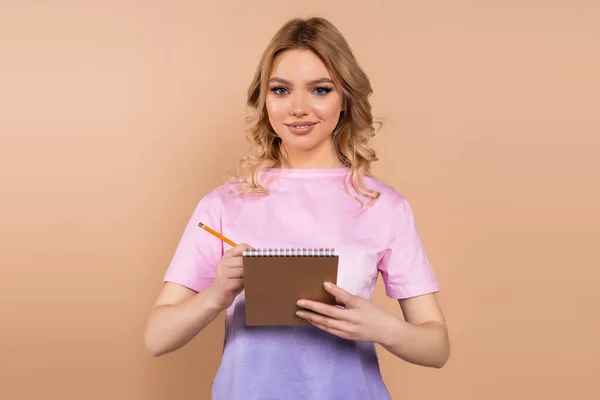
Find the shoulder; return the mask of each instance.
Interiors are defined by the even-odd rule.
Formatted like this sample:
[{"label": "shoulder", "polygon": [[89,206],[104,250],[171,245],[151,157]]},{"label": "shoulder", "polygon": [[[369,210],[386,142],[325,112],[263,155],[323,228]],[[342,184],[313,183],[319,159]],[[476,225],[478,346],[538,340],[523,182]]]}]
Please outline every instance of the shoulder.
[{"label": "shoulder", "polygon": [[242,194],[242,187],[240,183],[232,182],[225,182],[211,189],[201,197],[199,203],[207,205],[214,208],[226,208],[235,204],[246,197]]},{"label": "shoulder", "polygon": [[200,197],[196,200],[194,209],[192,213],[192,219],[197,220],[201,220],[215,224],[231,206],[231,192],[232,184],[222,184],[209,189],[200,195]]},{"label": "shoulder", "polygon": [[407,201],[403,194],[390,185],[377,178],[365,176],[364,179],[365,184],[368,188],[376,191],[380,193],[379,197],[374,204],[379,208],[384,208],[390,210],[390,211],[396,209],[401,205],[405,204]]},{"label": "shoulder", "polygon": [[211,203],[215,205],[219,204],[224,205],[231,197],[235,195],[236,191],[236,184],[234,183],[227,182],[214,187],[207,192],[200,198],[200,202],[207,202]]},{"label": "shoulder", "polygon": [[222,184],[215,187],[209,189],[202,194],[200,196],[196,203],[195,213],[204,212],[220,212],[225,206],[228,200],[231,185],[229,184]]}]

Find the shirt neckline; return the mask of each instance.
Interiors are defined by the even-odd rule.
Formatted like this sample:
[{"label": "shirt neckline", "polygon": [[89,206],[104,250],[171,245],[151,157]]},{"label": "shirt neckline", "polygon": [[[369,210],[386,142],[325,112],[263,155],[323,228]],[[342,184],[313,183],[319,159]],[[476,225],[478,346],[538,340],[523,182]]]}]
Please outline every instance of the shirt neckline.
[{"label": "shirt neckline", "polygon": [[281,177],[298,177],[303,178],[320,177],[347,176],[350,170],[350,167],[341,167],[337,168],[270,168],[266,168],[264,171],[270,175],[273,174],[277,175]]}]

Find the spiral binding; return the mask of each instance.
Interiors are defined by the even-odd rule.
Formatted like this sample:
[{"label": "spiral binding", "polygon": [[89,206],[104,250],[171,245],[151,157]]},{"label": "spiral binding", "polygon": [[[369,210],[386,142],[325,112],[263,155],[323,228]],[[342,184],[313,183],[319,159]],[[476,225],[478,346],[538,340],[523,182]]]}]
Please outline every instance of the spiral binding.
[{"label": "spiral binding", "polygon": [[261,249],[247,250],[243,251],[243,256],[248,257],[333,257],[338,256],[338,252],[332,248],[262,248]]}]

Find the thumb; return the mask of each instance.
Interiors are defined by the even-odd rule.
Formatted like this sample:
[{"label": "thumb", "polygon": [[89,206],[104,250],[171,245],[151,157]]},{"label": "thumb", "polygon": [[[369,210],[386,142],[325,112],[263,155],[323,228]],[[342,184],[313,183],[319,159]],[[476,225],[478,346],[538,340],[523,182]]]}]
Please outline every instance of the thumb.
[{"label": "thumb", "polygon": [[247,250],[253,250],[253,248],[249,245],[245,243],[241,243],[236,246],[231,248],[225,252],[225,255],[232,257],[234,257],[241,256],[244,251]]},{"label": "thumb", "polygon": [[326,291],[327,291],[335,297],[338,303],[347,306],[351,304],[353,300],[354,296],[349,293],[338,286],[330,282],[325,282],[324,285]]}]

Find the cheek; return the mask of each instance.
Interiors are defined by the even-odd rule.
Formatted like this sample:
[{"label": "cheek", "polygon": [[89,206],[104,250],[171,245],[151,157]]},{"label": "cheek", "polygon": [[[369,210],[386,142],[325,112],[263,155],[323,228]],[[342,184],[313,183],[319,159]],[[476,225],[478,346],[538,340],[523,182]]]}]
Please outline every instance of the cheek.
[{"label": "cheek", "polygon": [[266,108],[268,113],[271,120],[280,120],[284,119],[287,114],[288,107],[286,103],[283,99],[276,99],[269,96],[266,100]]},{"label": "cheek", "polygon": [[320,119],[325,120],[332,123],[336,123],[339,118],[340,113],[341,109],[341,101],[336,98],[332,98],[319,102],[315,104],[313,109],[315,113]]}]

